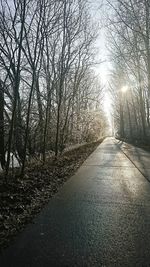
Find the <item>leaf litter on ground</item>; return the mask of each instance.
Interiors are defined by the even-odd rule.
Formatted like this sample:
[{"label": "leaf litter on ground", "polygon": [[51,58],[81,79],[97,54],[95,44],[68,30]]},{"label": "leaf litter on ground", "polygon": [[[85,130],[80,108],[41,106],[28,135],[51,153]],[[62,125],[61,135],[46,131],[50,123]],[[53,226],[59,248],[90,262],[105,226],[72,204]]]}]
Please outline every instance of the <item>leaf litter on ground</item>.
[{"label": "leaf litter on ground", "polygon": [[99,140],[99,141],[82,145],[72,149],[73,150],[68,150],[58,157],[58,159],[51,158],[47,160],[45,166],[40,162],[30,165],[26,167],[25,174],[23,178],[17,175],[10,176],[7,185],[4,181],[3,177],[0,177],[0,244],[0,249],[6,247],[18,232],[19,232],[24,228],[27,223],[31,222],[37,213],[39,213],[44,206],[50,199],[53,195],[57,193],[59,189],[77,170],[85,160],[96,148],[102,141],[103,139]]}]

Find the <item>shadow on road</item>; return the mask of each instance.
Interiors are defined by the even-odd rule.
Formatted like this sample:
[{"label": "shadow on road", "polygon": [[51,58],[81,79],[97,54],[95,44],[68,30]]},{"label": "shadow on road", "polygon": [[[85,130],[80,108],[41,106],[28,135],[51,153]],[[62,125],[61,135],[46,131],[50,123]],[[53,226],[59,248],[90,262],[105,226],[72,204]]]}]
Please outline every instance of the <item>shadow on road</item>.
[{"label": "shadow on road", "polygon": [[117,141],[116,143],[117,145],[121,150],[128,158],[134,165],[144,176],[149,182],[150,180],[150,152],[146,151],[145,149],[134,146],[129,143],[128,143],[121,141]]}]

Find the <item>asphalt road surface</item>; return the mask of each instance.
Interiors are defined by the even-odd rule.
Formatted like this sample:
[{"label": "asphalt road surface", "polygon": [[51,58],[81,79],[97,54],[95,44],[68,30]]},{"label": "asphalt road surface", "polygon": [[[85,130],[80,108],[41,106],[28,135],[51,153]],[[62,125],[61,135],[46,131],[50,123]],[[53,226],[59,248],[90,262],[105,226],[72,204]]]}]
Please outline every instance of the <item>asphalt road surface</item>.
[{"label": "asphalt road surface", "polygon": [[[34,224],[30,224],[26,228],[6,250],[4,250],[0,256],[0,267],[53,267],[96,266],[130,266],[135,266],[146,267],[150,266],[150,183],[142,174],[139,165],[134,164],[133,157],[130,161],[130,153],[126,156],[125,151],[121,150],[120,143],[112,138],[107,138],[84,163],[77,172],[50,201],[34,222]],[[141,168],[146,168],[146,173],[150,173],[150,153],[144,154],[143,150],[141,155],[145,158],[146,166]]]}]

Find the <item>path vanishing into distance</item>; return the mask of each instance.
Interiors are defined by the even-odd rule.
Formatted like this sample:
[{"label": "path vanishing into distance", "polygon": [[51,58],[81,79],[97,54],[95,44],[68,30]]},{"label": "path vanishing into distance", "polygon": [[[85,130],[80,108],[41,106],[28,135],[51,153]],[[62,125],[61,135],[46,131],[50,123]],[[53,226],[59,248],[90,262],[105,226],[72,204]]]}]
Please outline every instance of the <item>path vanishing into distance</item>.
[{"label": "path vanishing into distance", "polygon": [[60,267],[87,266],[138,266],[143,267],[150,266],[150,181],[150,153],[145,151],[121,142],[113,138],[106,138],[102,144],[95,150],[79,169],[76,173],[49,202],[43,210],[37,217],[32,224],[28,225],[24,231],[16,238],[7,249],[3,250],[0,256],[0,267],[51,267],[56,266]]}]

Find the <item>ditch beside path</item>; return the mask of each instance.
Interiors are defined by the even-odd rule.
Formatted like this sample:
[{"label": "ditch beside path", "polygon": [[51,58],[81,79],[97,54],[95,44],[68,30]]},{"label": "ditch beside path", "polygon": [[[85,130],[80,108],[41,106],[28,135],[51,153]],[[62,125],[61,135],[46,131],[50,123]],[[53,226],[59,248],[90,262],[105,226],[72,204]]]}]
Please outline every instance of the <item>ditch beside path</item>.
[{"label": "ditch beside path", "polygon": [[[120,148],[118,141],[113,138],[107,138],[90,156],[79,169],[77,172],[49,202],[49,203],[34,221],[34,224],[30,224],[26,228],[7,249],[3,250],[0,256],[0,266],[5,267],[45,267],[56,266],[60,267],[87,266],[150,266],[150,184],[129,158]],[[150,174],[150,163],[144,166],[146,172]],[[150,162],[150,152],[144,158]]]}]

